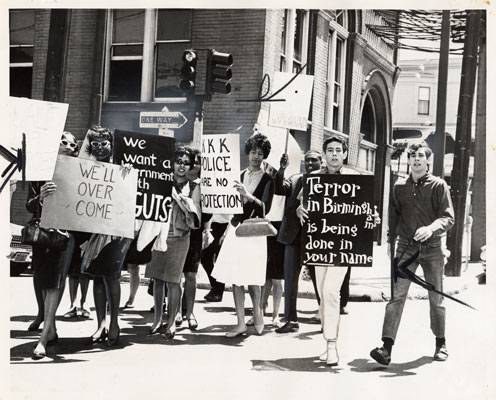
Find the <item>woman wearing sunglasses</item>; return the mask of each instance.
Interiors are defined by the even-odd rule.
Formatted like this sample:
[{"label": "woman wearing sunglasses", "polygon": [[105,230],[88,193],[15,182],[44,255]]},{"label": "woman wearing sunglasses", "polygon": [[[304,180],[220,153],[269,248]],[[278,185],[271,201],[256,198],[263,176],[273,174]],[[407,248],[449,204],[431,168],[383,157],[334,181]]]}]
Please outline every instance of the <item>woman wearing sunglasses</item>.
[{"label": "woman wearing sunglasses", "polygon": [[[167,230],[166,251],[153,250],[151,260],[146,269],[145,276],[154,280],[153,292],[154,300],[154,316],[150,334],[161,333],[163,311],[162,307],[165,294],[165,286],[167,283],[168,317],[165,338],[172,339],[176,332],[175,317],[179,310],[181,294],[180,281],[190,242],[190,228],[198,228],[200,224],[200,188],[198,184],[188,179],[188,174],[195,161],[195,155],[191,149],[184,147],[178,147],[175,152],[173,187],[172,195],[173,203],[169,221],[165,226]],[[157,239],[158,245],[162,242],[160,233]]]},{"label": "woman wearing sunglasses", "polygon": [[[118,315],[121,291],[120,286],[120,274],[125,257],[132,240],[128,238],[116,237],[108,235],[93,233],[88,241],[83,245],[81,270],[94,278],[93,289],[94,300],[97,317],[97,330],[91,337],[92,343],[106,342],[109,347],[118,344],[120,332],[118,321]],[[113,136],[109,130],[100,126],[95,126],[88,130],[87,137],[88,144],[84,150],[86,158],[94,158],[98,161],[105,162],[111,162]],[[106,326],[106,317],[107,303],[110,314],[110,322],[107,330]]]},{"label": "woman wearing sunglasses", "polygon": [[[65,281],[68,271],[74,246],[74,237],[65,231],[58,231],[68,237],[67,244],[63,249],[59,250],[33,244],[32,266],[34,271],[33,281],[38,308],[38,315],[28,328],[29,331],[37,331],[43,321],[43,329],[36,347],[33,352],[33,359],[45,358],[47,346],[56,342],[58,338],[55,322],[55,315],[64,289]],[[25,207],[33,214],[33,219],[40,219],[44,200],[56,191],[56,186],[54,182],[32,182],[29,187],[28,199]],[[78,151],[78,147],[75,137],[69,132],[63,132],[59,146],[59,155],[76,156]]]}]

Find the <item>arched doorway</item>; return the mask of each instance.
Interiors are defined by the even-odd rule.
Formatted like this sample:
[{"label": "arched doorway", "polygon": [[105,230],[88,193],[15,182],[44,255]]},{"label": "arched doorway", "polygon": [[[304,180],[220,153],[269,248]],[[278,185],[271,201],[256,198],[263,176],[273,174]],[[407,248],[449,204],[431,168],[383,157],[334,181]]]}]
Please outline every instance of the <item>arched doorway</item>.
[{"label": "arched doorway", "polygon": [[[388,144],[391,144],[391,106],[388,87],[386,82],[382,74],[379,70],[374,70],[367,77],[364,82],[364,89],[362,92],[362,105],[360,133],[361,137],[359,149],[359,165],[363,168],[375,174],[374,195],[374,201],[377,206],[378,210],[382,210],[383,221],[387,214],[385,207],[387,204],[387,199],[386,194],[389,193],[389,173],[386,169],[386,159]],[[377,229],[375,238],[379,243],[386,231],[382,226],[381,229]]]}]

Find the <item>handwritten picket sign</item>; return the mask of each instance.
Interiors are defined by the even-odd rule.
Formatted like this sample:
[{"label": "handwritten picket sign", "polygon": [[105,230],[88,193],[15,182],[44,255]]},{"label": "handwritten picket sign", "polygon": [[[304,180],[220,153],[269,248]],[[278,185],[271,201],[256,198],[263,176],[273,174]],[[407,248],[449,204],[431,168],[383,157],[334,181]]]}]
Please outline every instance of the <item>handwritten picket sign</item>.
[{"label": "handwritten picket sign", "polygon": [[45,198],[41,218],[41,226],[45,227],[111,235],[129,238],[134,238],[135,205],[138,171],[133,169],[125,170],[117,165],[67,156],[58,156],[53,177],[53,181],[57,188],[55,193]]},{"label": "handwritten picket sign", "polygon": [[216,134],[202,136],[201,157],[201,203],[202,211],[209,213],[232,214],[241,214],[243,210],[240,193],[234,188],[234,180],[240,181],[240,164],[239,141],[239,135],[235,134]]},{"label": "handwritten picket sign", "polygon": [[349,266],[372,267],[372,260],[374,217],[373,194],[374,190],[373,181],[374,177],[369,175],[306,174],[303,179],[303,201],[307,206],[309,217],[304,227],[302,244],[303,264],[313,266]]},{"label": "handwritten picket sign", "polygon": [[118,130],[114,132],[114,148],[113,160],[115,164],[125,163],[130,164],[139,171],[136,204],[136,219],[167,222],[172,204],[173,170],[173,163],[175,148],[175,139],[163,136]]}]

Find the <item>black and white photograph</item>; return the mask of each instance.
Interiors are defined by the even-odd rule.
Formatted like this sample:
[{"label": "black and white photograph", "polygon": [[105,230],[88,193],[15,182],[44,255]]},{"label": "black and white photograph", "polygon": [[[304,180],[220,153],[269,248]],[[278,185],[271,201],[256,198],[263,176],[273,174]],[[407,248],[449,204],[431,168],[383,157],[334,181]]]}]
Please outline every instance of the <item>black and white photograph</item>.
[{"label": "black and white photograph", "polygon": [[340,399],[495,399],[494,364],[496,332],[495,287],[485,274],[494,242],[485,210],[496,200],[496,190],[486,179],[496,144],[485,128],[494,126],[494,77],[487,73],[493,62],[495,7],[490,1],[379,2],[339,1],[242,2],[90,1],[25,0],[2,4],[1,66],[4,129],[0,136],[1,373],[0,398],[11,399],[246,399],[302,399],[310,396]]}]

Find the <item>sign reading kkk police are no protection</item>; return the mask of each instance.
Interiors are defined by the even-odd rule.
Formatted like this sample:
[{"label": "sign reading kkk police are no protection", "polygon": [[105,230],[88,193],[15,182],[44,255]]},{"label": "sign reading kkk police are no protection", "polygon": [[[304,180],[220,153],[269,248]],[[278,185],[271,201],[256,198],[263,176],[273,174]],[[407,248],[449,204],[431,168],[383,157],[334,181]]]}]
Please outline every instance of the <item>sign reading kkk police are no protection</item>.
[{"label": "sign reading kkk police are no protection", "polygon": [[173,163],[175,148],[175,139],[156,135],[117,130],[114,131],[114,152],[113,159],[115,164],[128,163],[139,171],[136,204],[136,219],[166,222],[172,205],[173,167]]},{"label": "sign reading kkk police are no protection", "polygon": [[235,181],[240,179],[239,135],[235,134],[217,134],[213,135],[204,135],[202,139],[201,160],[201,203],[202,211],[208,213],[241,214],[243,211],[241,197],[239,193],[234,187]]},{"label": "sign reading kkk police are no protection", "polygon": [[373,185],[373,176],[361,175],[308,174],[304,176],[303,197],[303,203],[307,206],[309,219],[301,232],[304,236],[302,253],[304,265],[321,266],[355,266],[368,267],[372,266],[373,230],[374,226]]}]

